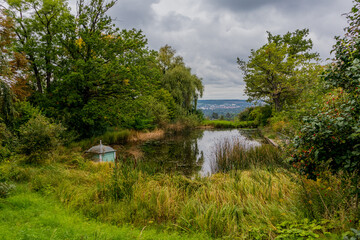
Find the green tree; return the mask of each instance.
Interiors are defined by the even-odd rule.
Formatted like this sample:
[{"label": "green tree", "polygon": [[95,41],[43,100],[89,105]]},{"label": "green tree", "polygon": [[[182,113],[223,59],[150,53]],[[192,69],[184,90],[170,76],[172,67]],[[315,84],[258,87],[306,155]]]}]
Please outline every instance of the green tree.
[{"label": "green tree", "polygon": [[58,119],[62,118],[68,127],[77,131],[83,136],[89,136],[103,133],[108,126],[123,124],[133,126],[133,124],[128,124],[126,115],[130,115],[138,107],[139,99],[145,96],[152,95],[159,87],[160,70],[156,62],[156,52],[147,49],[147,40],[140,30],[120,30],[114,27],[111,19],[106,13],[114,5],[115,1],[107,3],[102,0],[93,0],[88,3],[80,0],[78,6],[77,19],[69,18],[64,24],[65,33],[62,37],[61,42],[65,50],[66,61],[61,62],[62,71],[59,75],[59,80],[53,84],[54,91],[51,96],[37,99],[37,104],[42,105],[47,115]]},{"label": "green tree", "polygon": [[298,97],[304,89],[311,81],[308,73],[319,65],[311,62],[318,59],[318,54],[309,52],[312,48],[312,40],[306,38],[309,33],[307,28],[302,30],[297,30],[292,33],[289,32],[283,36],[275,35],[275,36],[268,32],[268,43],[257,50],[251,50],[251,54],[248,62],[237,58],[237,62],[244,75],[244,80],[246,84],[245,92],[249,96],[249,100],[261,100],[273,105],[276,111],[280,111],[285,104],[292,104]]},{"label": "green tree", "polygon": [[172,96],[179,107],[180,106],[187,113],[195,112],[197,105],[197,99],[203,95],[204,87],[202,83],[202,79],[191,73],[191,68],[185,66],[182,57],[178,56],[175,56],[176,51],[168,45],[163,46],[165,47],[160,48],[158,56],[158,60],[161,68],[163,72],[163,77],[161,83],[162,87],[168,91],[169,91]]},{"label": "green tree", "polygon": [[60,43],[59,39],[63,32],[62,26],[66,19],[70,17],[70,13],[65,0],[27,0],[23,1],[13,0],[6,0],[9,6],[7,13],[14,19],[16,23],[14,27],[17,38],[16,47],[18,52],[24,52],[30,63],[30,67],[32,71],[32,75],[35,80],[35,84],[34,88],[40,93],[44,92],[44,87],[46,87],[46,91],[50,92],[51,83],[56,80],[56,72],[61,70],[59,63],[64,58],[63,49]]},{"label": "green tree", "polygon": [[27,69],[28,63],[23,54],[14,51],[13,46],[16,39],[14,31],[13,32],[14,23],[13,19],[9,17],[5,9],[1,9],[0,22],[0,53],[1,51],[0,60],[0,120],[2,119],[8,127],[13,128],[12,124],[15,112],[13,104],[15,97],[21,100],[27,96],[26,82],[28,78]]},{"label": "green tree", "polygon": [[215,120],[219,118],[219,114],[215,112],[213,112],[211,118],[211,119],[215,119]]}]

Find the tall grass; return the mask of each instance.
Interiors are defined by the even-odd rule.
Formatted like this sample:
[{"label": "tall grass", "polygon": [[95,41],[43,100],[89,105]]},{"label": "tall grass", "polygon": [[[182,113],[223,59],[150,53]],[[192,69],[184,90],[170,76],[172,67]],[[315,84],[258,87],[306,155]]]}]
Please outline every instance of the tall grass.
[{"label": "tall grass", "polygon": [[223,237],[234,238],[250,238],[257,236],[276,237],[274,226],[284,221],[295,221],[306,216],[302,210],[299,195],[302,186],[293,181],[294,176],[290,173],[280,172],[270,172],[266,170],[233,171],[229,174],[216,174],[208,178],[197,177],[190,179],[183,176],[163,174],[150,175],[127,163],[121,163],[115,168],[115,164],[98,164],[86,163],[80,168],[70,168],[62,164],[53,164],[41,167],[32,167],[31,174],[28,178],[30,189],[46,196],[53,196],[71,209],[83,214],[88,218],[117,225],[131,224],[141,228],[145,226],[189,233],[200,232],[215,238]]},{"label": "tall grass", "polygon": [[[130,225],[140,228],[154,228],[160,231],[176,231],[189,234],[198,233],[212,238],[273,239],[280,234],[276,226],[284,222],[295,223],[305,218],[314,219],[327,219],[330,224],[325,226],[327,230],[336,233],[354,225],[348,220],[356,221],[356,214],[351,207],[354,201],[350,196],[351,190],[346,188],[336,176],[329,176],[327,180],[318,181],[306,180],[282,168],[269,169],[256,167],[245,170],[232,170],[227,173],[218,173],[206,178],[196,177],[190,179],[180,175],[162,174],[149,174],[145,166],[137,166],[129,162],[121,162],[115,167],[114,163],[102,164],[94,164],[90,162],[84,162],[75,166],[62,163],[54,163],[38,167],[17,165],[11,162],[1,164],[0,175],[10,182],[20,182],[27,183],[27,187],[41,196],[52,198],[53,197],[73,211],[80,213],[87,218],[105,223],[119,226]],[[10,171],[16,170],[23,175],[20,179],[14,174],[5,174],[1,171]]]},{"label": "tall grass", "polygon": [[66,208],[50,196],[44,196],[44,195],[28,191],[27,187],[19,184],[17,192],[5,200],[0,199],[0,239],[4,240],[27,239],[47,240],[50,239],[54,240],[73,239],[103,240],[116,239],[142,239],[146,240],[157,239],[171,239],[175,240],[190,239],[209,239],[205,234],[193,234],[190,236],[184,234],[172,233],[165,231],[161,233],[148,227],[138,229],[130,226],[124,226],[120,227],[109,224],[87,219],[85,217]]},{"label": "tall grass", "polygon": [[235,121],[217,120],[206,120],[201,124],[204,126],[210,126],[216,128],[255,128],[259,126],[253,121]]},{"label": "tall grass", "polygon": [[130,130],[112,130],[114,131],[109,131],[102,135],[101,136],[93,137],[76,142],[73,143],[69,146],[73,148],[77,147],[81,149],[81,150],[85,150],[91,147],[92,146],[97,145],[101,142],[99,141],[102,140],[102,143],[107,145],[122,144],[127,142],[128,141],[131,134]]},{"label": "tall grass", "polygon": [[233,170],[240,170],[261,167],[271,167],[284,165],[282,157],[281,150],[270,145],[266,144],[259,146],[254,147],[246,145],[239,139],[225,139],[225,140],[217,144],[215,148],[215,162],[212,167],[212,172],[227,172]]}]

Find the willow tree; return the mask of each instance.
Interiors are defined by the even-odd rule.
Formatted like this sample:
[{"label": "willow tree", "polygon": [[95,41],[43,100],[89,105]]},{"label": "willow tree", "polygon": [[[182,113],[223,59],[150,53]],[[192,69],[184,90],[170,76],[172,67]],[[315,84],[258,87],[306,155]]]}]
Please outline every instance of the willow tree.
[{"label": "willow tree", "polygon": [[202,96],[204,89],[201,78],[191,72],[191,68],[186,67],[182,57],[180,56],[176,56],[176,51],[171,47],[167,45],[159,49],[158,60],[160,64],[161,68],[163,72],[163,77],[161,83],[163,88],[170,92],[176,103],[183,109],[188,113],[192,112],[196,110],[198,98]]},{"label": "willow tree", "polygon": [[285,103],[292,104],[311,80],[306,72],[311,72],[318,65],[312,62],[318,60],[318,54],[310,52],[313,45],[311,39],[306,39],[309,33],[308,29],[297,30],[292,33],[289,32],[284,35],[273,35],[268,32],[268,43],[257,50],[251,50],[251,54],[247,62],[237,58],[237,62],[244,75],[244,80],[246,84],[245,93],[249,96],[249,100],[261,100],[274,105],[276,111],[280,111]]}]

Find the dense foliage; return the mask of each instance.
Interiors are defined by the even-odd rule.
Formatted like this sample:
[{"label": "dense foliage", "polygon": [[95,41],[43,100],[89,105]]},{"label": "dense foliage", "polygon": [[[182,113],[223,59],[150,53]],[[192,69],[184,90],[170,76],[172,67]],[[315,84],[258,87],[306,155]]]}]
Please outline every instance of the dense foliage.
[{"label": "dense foliage", "polygon": [[292,33],[289,32],[283,36],[277,35],[273,35],[268,32],[268,43],[257,50],[251,50],[251,54],[248,62],[238,58],[237,62],[244,75],[244,80],[246,84],[245,92],[249,96],[249,100],[261,100],[273,105],[276,111],[281,111],[285,104],[292,104],[299,96],[302,92],[311,82],[313,78],[310,73],[317,68],[317,64],[311,62],[318,59],[318,54],[310,52],[313,45],[311,39],[306,38],[310,32],[307,28],[302,30],[297,30]]},{"label": "dense foliage", "polygon": [[0,84],[0,96],[2,100],[1,117],[7,125],[11,124],[13,115],[11,105],[12,100],[25,100],[42,110],[42,114],[62,122],[67,129],[74,131],[81,137],[88,137],[104,133],[109,126],[139,129],[151,129],[165,124],[187,115],[196,114],[196,102],[203,92],[203,86],[200,78],[191,73],[191,69],[187,67],[180,56],[175,56],[175,50],[166,45],[158,52],[148,49],[147,40],[140,30],[121,30],[115,27],[112,20],[106,13],[115,3],[115,1],[94,0],[87,2],[81,0],[77,1],[77,11],[75,15],[70,12],[67,1],[61,0],[29,0],[23,1],[7,0],[8,8],[2,10],[4,16],[0,18],[2,35],[1,42],[1,63],[3,74]]},{"label": "dense foliage", "polygon": [[324,96],[321,103],[316,106],[316,111],[311,115],[303,119],[303,126],[295,139],[295,149],[291,160],[297,168],[310,177],[315,178],[321,170],[321,166],[325,166],[329,168],[334,172],[342,170],[349,172],[358,172],[360,168],[360,83],[359,79],[360,73],[360,40],[358,35],[360,2],[358,0],[351,12],[347,17],[350,25],[346,29],[346,34],[344,38],[337,37],[337,42],[334,46],[335,58],[330,66],[323,75],[323,79],[330,91],[327,95]]}]

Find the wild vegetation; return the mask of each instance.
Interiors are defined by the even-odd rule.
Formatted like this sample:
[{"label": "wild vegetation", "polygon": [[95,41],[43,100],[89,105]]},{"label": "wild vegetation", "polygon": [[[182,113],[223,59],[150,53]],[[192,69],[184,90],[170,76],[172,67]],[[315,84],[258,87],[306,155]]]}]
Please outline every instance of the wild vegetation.
[{"label": "wild vegetation", "polygon": [[[257,50],[252,50],[248,61],[238,59],[239,67],[243,70],[247,93],[251,100],[260,100],[268,104],[246,109],[233,121],[205,121],[201,112],[197,110],[197,102],[204,90],[202,79],[195,75],[173,48],[167,45],[155,51],[148,48],[146,38],[140,30],[117,29],[106,12],[116,3],[101,0],[77,1],[77,14],[72,14],[65,0],[8,0],[1,9],[0,22],[0,208],[0,237],[6,239],[210,239],[324,239],[355,238],[360,228],[359,186],[360,154],[360,85],[359,20],[360,0],[355,0],[353,9],[347,16],[349,23],[344,37],[338,37],[334,47],[335,59],[325,67],[317,62],[319,55],[311,52],[312,44],[307,28],[282,35],[268,34],[268,43]],[[244,146],[237,141],[220,143],[215,150],[216,159],[215,174],[208,177],[194,175],[187,177],[175,172],[170,174],[160,171],[144,159],[133,159],[121,155],[116,163],[96,164],[83,157],[83,151],[100,140],[107,144],[120,145],[126,142],[161,137],[166,130],[179,131],[187,126],[197,126],[201,124],[217,128],[260,127],[265,134],[287,138],[286,146],[280,149],[267,145],[253,148]]]}]

